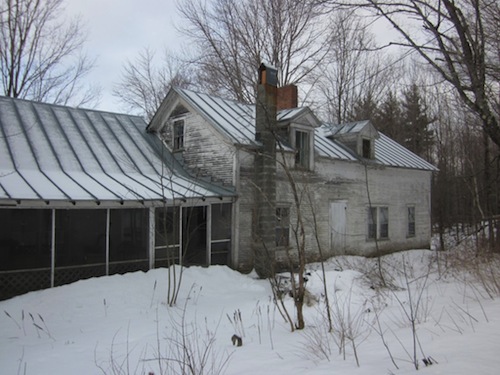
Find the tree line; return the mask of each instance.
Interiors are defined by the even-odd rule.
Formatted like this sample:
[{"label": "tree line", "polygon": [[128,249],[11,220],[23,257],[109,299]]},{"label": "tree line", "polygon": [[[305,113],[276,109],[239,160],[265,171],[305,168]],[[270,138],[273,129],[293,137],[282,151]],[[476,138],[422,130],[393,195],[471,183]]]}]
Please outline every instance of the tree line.
[{"label": "tree line", "polygon": [[[280,86],[292,83],[299,85],[301,104],[310,106],[321,118],[333,124],[369,118],[378,129],[439,168],[433,178],[433,223],[441,233],[452,227],[457,231],[476,230],[487,222],[492,237],[494,220],[500,213],[500,127],[499,123],[500,103],[500,4],[495,0],[402,0],[397,2],[377,0],[180,0],[177,10],[181,17],[180,30],[190,48],[180,52],[144,50],[139,52],[137,58],[123,63],[121,80],[116,83],[114,93],[126,110],[151,117],[171,86],[181,86],[250,103],[254,102],[256,93],[256,68],[263,60],[277,68]],[[3,95],[57,103],[84,105],[98,99],[98,92],[84,81],[95,63],[84,54],[85,36],[82,20],[62,18],[63,0],[0,0],[0,68]]]}]

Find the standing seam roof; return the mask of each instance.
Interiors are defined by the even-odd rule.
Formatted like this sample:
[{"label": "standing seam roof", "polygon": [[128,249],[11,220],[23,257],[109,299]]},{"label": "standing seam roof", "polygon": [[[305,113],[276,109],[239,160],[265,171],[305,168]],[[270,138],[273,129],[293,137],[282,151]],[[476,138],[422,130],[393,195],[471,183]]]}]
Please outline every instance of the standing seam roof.
[{"label": "standing seam roof", "polygon": [[140,201],[185,199],[235,196],[232,190],[197,179],[187,173],[174,158],[156,135],[146,132],[146,124],[142,118],[135,116],[60,106],[4,97],[0,97],[0,199],[21,200],[57,200],[73,202],[80,201]]},{"label": "standing seam roof", "polygon": [[[205,94],[197,93],[189,90],[176,88],[175,91],[192,106],[208,121],[217,129],[230,138],[233,142],[248,145],[255,145],[255,107],[251,105],[241,104],[231,100],[222,99]],[[333,126],[327,124],[315,129],[315,151],[321,156],[339,160],[354,161],[362,161],[360,157],[336,140],[331,138],[334,134],[341,133],[357,132],[365,126],[368,120]],[[394,167],[435,171],[438,170],[434,166],[383,134],[379,132],[380,138],[375,140],[375,159],[379,164]],[[280,122],[292,121],[305,108],[295,108],[279,111],[277,117]]]}]

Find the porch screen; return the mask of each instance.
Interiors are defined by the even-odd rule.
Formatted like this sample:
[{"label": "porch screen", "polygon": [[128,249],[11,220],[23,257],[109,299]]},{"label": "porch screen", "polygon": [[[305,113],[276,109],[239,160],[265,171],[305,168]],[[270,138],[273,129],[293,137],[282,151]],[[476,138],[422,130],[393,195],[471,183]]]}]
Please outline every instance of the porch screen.
[{"label": "porch screen", "polygon": [[211,249],[211,264],[217,264],[226,265],[230,263],[231,243],[231,204],[212,204],[212,210]]},{"label": "porch screen", "polygon": [[0,300],[31,291],[51,287],[51,210],[19,209],[0,209]]},{"label": "porch screen", "polygon": [[167,267],[172,264],[179,263],[179,257],[180,235],[179,231],[180,215],[179,207],[164,207],[155,209],[155,217],[156,223],[155,228],[155,268],[160,267]]},{"label": "porch screen", "polygon": [[148,211],[145,209],[116,209],[110,211],[110,237],[109,270],[110,274],[136,271],[141,270],[145,271],[149,269],[148,254]]},{"label": "porch screen", "polygon": [[51,262],[51,210],[19,209],[0,209],[0,270],[13,270],[43,268],[50,268]]},{"label": "porch screen", "polygon": [[55,269],[55,285],[59,285],[69,283],[81,279],[98,276],[106,275],[106,210],[56,210],[56,246]]}]

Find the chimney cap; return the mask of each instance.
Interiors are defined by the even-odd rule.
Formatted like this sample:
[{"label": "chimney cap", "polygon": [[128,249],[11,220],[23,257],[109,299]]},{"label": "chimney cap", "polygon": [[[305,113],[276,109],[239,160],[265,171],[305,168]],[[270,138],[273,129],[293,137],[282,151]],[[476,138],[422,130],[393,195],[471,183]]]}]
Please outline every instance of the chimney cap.
[{"label": "chimney cap", "polygon": [[259,84],[266,84],[274,86],[278,86],[278,69],[272,65],[266,62],[262,62],[259,68]]}]

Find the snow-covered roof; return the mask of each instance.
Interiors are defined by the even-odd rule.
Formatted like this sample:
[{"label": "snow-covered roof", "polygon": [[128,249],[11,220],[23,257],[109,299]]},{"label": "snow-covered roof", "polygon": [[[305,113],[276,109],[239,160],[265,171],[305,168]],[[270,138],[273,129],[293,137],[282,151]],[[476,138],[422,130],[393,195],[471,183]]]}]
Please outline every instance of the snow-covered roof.
[{"label": "snow-covered roof", "polygon": [[140,202],[146,204],[155,201],[231,196],[231,191],[197,179],[187,174],[154,134],[146,132],[146,124],[142,117],[47,104],[5,97],[0,97],[0,200],[25,201],[62,201],[74,203],[78,201],[111,202]]},{"label": "snow-covered roof", "polygon": [[[173,90],[211,124],[234,143],[246,145],[258,145],[255,141],[255,106],[221,98],[184,89],[175,88]],[[349,161],[362,160],[359,156],[333,137],[335,135],[362,131],[371,122],[367,120],[335,126],[325,124],[315,129],[315,150],[320,156]],[[393,167],[428,170],[437,170],[434,166],[383,134],[378,131],[378,137],[375,141],[375,163]],[[303,115],[311,112],[308,107],[280,110],[277,115],[278,123],[290,122]]]}]

